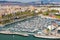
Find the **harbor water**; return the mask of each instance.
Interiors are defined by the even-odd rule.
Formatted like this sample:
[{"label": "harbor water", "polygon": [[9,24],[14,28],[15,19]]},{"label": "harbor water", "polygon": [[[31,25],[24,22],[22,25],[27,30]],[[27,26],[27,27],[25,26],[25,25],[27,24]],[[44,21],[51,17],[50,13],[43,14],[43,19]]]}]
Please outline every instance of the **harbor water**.
[{"label": "harbor water", "polygon": [[0,40],[60,40],[60,39],[51,39],[39,38],[35,37],[31,35],[26,37],[25,36],[17,35],[12,35],[4,34],[0,34]]}]

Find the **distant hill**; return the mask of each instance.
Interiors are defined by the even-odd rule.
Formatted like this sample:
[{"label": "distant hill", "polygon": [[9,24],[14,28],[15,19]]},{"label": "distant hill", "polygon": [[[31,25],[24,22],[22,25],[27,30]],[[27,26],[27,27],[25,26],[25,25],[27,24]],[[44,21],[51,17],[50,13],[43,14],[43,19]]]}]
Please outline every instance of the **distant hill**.
[{"label": "distant hill", "polygon": [[0,3],[20,3],[22,2],[11,1],[0,1]]},{"label": "distant hill", "polygon": [[46,2],[46,3],[43,1],[37,1],[25,3],[13,1],[0,1],[0,4],[7,5],[19,5],[23,6],[34,5],[32,6],[41,5],[50,5],[48,4],[60,5],[60,2]]},{"label": "distant hill", "polygon": [[13,1],[15,2],[9,1],[0,1],[0,4],[5,5],[21,5],[21,6],[26,4],[21,2],[17,2]]}]

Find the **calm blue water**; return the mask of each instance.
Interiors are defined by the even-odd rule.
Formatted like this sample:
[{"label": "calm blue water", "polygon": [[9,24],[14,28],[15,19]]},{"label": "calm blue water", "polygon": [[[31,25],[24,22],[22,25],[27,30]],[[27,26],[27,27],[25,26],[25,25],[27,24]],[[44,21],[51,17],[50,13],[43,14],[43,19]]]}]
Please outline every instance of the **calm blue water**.
[{"label": "calm blue water", "polygon": [[41,38],[37,38],[31,35],[31,36],[26,37],[19,35],[12,35],[0,34],[0,40],[60,40],[60,39],[47,39]]}]

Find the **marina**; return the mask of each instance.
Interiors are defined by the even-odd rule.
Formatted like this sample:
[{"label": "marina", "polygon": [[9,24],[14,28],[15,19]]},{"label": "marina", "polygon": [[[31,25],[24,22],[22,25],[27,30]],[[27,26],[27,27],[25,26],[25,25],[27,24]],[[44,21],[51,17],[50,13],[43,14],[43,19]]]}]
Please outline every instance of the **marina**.
[{"label": "marina", "polygon": [[60,0],[0,0],[0,40],[60,40]]},{"label": "marina", "polygon": [[[52,35],[51,37],[51,34],[49,35],[50,34],[46,35],[46,32],[45,34],[43,30],[47,28],[49,24],[50,26],[52,23],[52,21],[56,21],[57,20],[53,19],[48,18],[50,19],[46,18],[42,18],[41,16],[37,16],[35,17],[29,18],[22,21],[15,22],[12,24],[7,25],[3,27],[1,27],[0,32],[0,33],[7,34],[16,34],[26,36],[32,35],[36,37],[43,38],[53,38],[51,39],[58,38],[59,40],[60,36],[58,37],[59,36],[54,36]],[[40,36],[36,34],[42,34]],[[54,35],[54,30],[53,33]],[[37,35],[34,35],[35,34]]]}]

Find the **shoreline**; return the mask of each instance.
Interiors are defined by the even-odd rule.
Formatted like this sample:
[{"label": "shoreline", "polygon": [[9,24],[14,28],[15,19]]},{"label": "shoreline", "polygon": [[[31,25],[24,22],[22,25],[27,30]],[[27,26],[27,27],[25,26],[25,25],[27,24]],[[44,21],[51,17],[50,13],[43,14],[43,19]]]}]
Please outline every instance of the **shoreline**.
[{"label": "shoreline", "polygon": [[49,16],[45,16],[40,14],[40,15],[37,16],[41,16],[43,18],[47,18],[59,20],[56,18],[54,18]]},{"label": "shoreline", "polygon": [[54,36],[53,36],[41,35],[34,34],[33,36],[40,38],[44,38],[55,39],[60,39],[60,37]]},{"label": "shoreline", "polygon": [[[0,31],[0,34],[12,35],[16,35],[23,36],[27,37],[31,35],[30,33],[30,35],[27,33],[28,34],[24,33],[25,34],[16,32],[4,31]],[[60,37],[54,36],[53,36],[41,35],[33,34],[32,36],[39,38],[43,38],[50,39],[60,39]]]},{"label": "shoreline", "polygon": [[12,34],[13,36],[13,34],[25,36],[30,36],[28,34],[24,33],[24,34],[16,32],[4,31],[0,31],[0,34],[10,34],[8,35]]},{"label": "shoreline", "polygon": [[2,24],[0,24],[0,27],[2,27],[6,25],[14,23],[25,19],[30,18],[33,16],[22,19],[16,20],[10,23]]},{"label": "shoreline", "polygon": [[[0,27],[4,27],[6,25],[10,24],[23,20],[28,18],[32,18],[34,16],[32,16],[25,18],[16,20],[10,23],[2,24],[0,24]],[[40,14],[41,15],[37,15],[42,17],[40,18],[47,18],[59,20],[60,19],[49,17],[50,16],[45,16]]]}]

